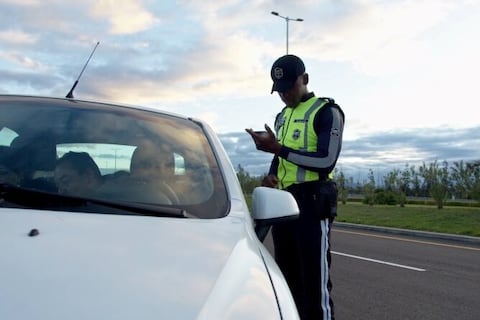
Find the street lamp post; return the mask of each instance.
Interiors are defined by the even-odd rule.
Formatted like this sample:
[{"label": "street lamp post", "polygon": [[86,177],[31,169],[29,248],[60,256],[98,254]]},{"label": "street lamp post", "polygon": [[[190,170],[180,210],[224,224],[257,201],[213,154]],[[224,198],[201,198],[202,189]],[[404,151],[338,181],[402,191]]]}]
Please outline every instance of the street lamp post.
[{"label": "street lamp post", "polygon": [[284,19],[286,22],[286,52],[288,55],[289,41],[289,21],[298,21],[300,22],[304,20],[300,18],[298,18],[292,19],[287,16],[283,16],[278,13],[279,12],[272,11],[271,14],[279,17]]}]

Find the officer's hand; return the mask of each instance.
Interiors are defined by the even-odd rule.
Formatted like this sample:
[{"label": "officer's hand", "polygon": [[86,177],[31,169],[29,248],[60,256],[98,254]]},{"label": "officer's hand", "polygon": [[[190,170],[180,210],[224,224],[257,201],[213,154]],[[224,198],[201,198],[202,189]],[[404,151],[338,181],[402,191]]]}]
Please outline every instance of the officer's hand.
[{"label": "officer's hand", "polygon": [[267,124],[265,124],[266,131],[254,131],[251,129],[244,129],[249,133],[253,139],[257,149],[263,151],[276,154],[277,155],[279,154],[281,147],[276,138],[273,132]]},{"label": "officer's hand", "polygon": [[263,185],[262,186],[275,188],[277,186],[278,182],[278,178],[274,175],[269,175],[263,178],[261,185]]}]

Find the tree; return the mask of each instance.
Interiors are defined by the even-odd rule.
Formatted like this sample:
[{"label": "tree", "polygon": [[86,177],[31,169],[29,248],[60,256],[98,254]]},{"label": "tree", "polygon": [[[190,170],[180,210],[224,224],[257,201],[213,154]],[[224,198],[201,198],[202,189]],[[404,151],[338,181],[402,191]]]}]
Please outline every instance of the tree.
[{"label": "tree", "polygon": [[252,194],[255,187],[259,186],[261,185],[261,181],[264,177],[251,177],[248,172],[245,171],[243,167],[239,164],[237,170],[237,176],[243,191],[246,194]]},{"label": "tree", "polygon": [[474,169],[462,160],[453,163],[452,172],[452,178],[454,181],[455,193],[459,198],[468,199],[470,195],[473,186],[472,175],[472,169]]},{"label": "tree", "polygon": [[[363,202],[370,205],[382,203],[389,204],[399,204],[402,208],[406,202],[407,196],[422,197],[432,197],[439,209],[443,208],[449,194],[464,199],[473,199],[480,202],[480,160],[471,162],[457,161],[450,168],[446,161],[440,163],[436,161],[429,164],[424,163],[417,169],[413,166],[406,164],[403,170],[396,169],[379,178],[383,180],[383,188],[377,187],[373,170],[369,168],[368,181],[363,181],[359,178],[355,180],[351,177],[346,177],[342,171],[335,173],[335,179],[337,183],[339,200],[345,205],[348,200],[348,196],[352,193],[363,194]],[[260,185],[265,175],[258,177],[252,177],[238,164],[237,175],[245,194],[251,194],[254,188]]]},{"label": "tree", "polygon": [[394,200],[392,204],[398,203],[401,207],[405,207],[406,198],[404,190],[405,190],[404,180],[402,180],[402,174],[399,169],[395,169],[388,173],[384,178],[384,182],[385,186],[386,196],[389,196],[389,193],[393,194]]},{"label": "tree", "polygon": [[422,176],[429,191],[430,196],[434,199],[438,209],[442,209],[447,197],[449,188],[449,177],[448,164],[445,160],[441,168],[437,161],[436,161],[427,166],[426,167],[425,162],[419,169],[421,177]]},{"label": "tree", "polygon": [[411,189],[410,186],[415,184],[412,180],[413,174],[415,172],[413,166],[409,167],[407,163],[404,170],[399,173],[399,189],[398,200],[401,207],[404,207],[407,199],[407,194],[411,193]]},{"label": "tree", "polygon": [[410,173],[409,174],[411,186],[410,191],[411,189],[411,193],[407,193],[407,195],[410,195],[418,197],[422,194],[422,191],[420,177],[419,173],[416,171],[414,165],[409,168]]},{"label": "tree", "polygon": [[340,171],[337,178],[337,174],[335,174],[337,187],[338,187],[338,197],[342,204],[346,204],[348,197],[348,190],[346,178],[343,172],[344,171]]},{"label": "tree", "polygon": [[363,186],[364,198],[364,203],[368,204],[372,206],[376,203],[375,194],[375,181],[374,174],[372,169],[369,169],[368,182]]},{"label": "tree", "polygon": [[472,183],[471,195],[472,199],[474,199],[478,201],[480,201],[480,160],[479,160],[469,164],[471,168],[471,173],[473,182]]}]

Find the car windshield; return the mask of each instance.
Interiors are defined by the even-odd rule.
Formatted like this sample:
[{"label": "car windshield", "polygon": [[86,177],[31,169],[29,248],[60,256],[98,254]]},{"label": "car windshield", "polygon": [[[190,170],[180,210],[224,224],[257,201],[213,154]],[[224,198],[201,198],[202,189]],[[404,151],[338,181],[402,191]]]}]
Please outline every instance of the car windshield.
[{"label": "car windshield", "polygon": [[[162,208],[170,207],[181,210],[199,218],[217,218],[225,215],[228,208],[226,190],[216,157],[208,138],[201,125],[192,120],[164,113],[115,105],[62,99],[26,97],[1,97],[0,102],[0,183],[34,191],[67,197],[102,200],[106,203],[123,203],[133,208],[137,205]],[[13,203],[1,199],[0,206],[14,206],[37,207],[31,204]],[[58,201],[58,205],[48,205],[49,210],[69,210],[72,205],[67,208],[62,205],[66,201]],[[108,207],[102,206],[98,213],[110,213]]]}]

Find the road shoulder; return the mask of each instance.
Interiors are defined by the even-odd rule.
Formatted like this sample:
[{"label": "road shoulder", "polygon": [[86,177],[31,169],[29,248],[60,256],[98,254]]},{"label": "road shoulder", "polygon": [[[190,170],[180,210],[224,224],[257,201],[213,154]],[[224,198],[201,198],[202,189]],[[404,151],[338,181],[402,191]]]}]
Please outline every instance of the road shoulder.
[{"label": "road shoulder", "polygon": [[402,235],[411,235],[419,237],[434,239],[454,241],[465,243],[470,243],[480,245],[480,237],[475,237],[469,236],[448,234],[415,230],[400,229],[398,228],[384,227],[365,225],[340,222],[335,221],[333,225],[334,228],[353,229],[374,231]]}]

